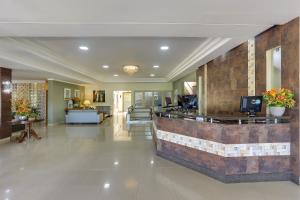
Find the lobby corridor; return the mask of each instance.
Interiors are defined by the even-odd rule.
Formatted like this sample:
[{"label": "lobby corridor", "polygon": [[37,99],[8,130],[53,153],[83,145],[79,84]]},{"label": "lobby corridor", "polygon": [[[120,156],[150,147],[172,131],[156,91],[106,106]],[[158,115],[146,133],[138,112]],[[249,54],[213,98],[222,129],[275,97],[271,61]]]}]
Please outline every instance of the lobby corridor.
[{"label": "lobby corridor", "polygon": [[106,120],[100,125],[60,125],[36,128],[43,138],[39,141],[26,142],[21,144],[15,143],[8,143],[0,145],[0,199],[7,200],[92,200],[96,199],[107,200],[221,200],[246,200],[250,199],[265,200],[295,200],[300,199],[300,191],[298,186],[290,182],[269,182],[255,183],[225,184],[201,174],[156,156],[154,150],[151,136],[152,124],[135,124],[128,128],[123,114]]}]

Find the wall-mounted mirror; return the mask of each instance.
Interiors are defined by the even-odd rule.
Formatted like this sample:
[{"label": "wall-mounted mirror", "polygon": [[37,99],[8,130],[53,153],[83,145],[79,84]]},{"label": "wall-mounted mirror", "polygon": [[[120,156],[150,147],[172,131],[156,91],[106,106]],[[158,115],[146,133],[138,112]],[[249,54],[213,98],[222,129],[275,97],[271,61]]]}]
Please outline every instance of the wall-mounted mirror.
[{"label": "wall-mounted mirror", "polygon": [[196,94],[197,86],[197,82],[191,82],[185,81],[184,84],[184,95],[192,95]]},{"label": "wall-mounted mirror", "polygon": [[271,49],[266,52],[266,67],[267,65],[266,72],[266,89],[269,90],[273,88],[281,88],[281,48],[279,45],[278,47]]}]

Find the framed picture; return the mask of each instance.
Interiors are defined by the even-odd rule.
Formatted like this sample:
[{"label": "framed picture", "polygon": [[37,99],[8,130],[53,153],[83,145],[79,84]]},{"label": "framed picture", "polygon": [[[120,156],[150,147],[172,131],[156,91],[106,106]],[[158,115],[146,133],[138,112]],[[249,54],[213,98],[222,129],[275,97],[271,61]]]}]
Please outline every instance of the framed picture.
[{"label": "framed picture", "polygon": [[81,95],[80,90],[74,90],[74,96],[75,98],[79,98],[80,100],[80,93]]},{"label": "framed picture", "polygon": [[105,90],[97,90],[99,91],[94,90],[93,93],[93,102],[105,102]]},{"label": "framed picture", "polygon": [[67,88],[64,88],[64,98],[66,99],[71,98],[71,89]]}]

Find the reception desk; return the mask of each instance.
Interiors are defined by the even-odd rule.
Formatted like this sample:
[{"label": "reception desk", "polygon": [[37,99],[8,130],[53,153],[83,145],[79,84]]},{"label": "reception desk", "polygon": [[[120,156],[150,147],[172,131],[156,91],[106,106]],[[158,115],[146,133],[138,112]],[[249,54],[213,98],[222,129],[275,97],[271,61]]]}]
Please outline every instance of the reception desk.
[{"label": "reception desk", "polygon": [[153,127],[154,131],[153,138],[156,149],[157,155],[198,171],[226,183],[237,182],[269,181],[290,180],[290,125],[285,118],[281,119],[263,118],[252,118],[246,121],[246,118],[220,117],[204,117],[204,121],[200,122],[188,117],[174,117],[169,114],[156,113],[153,118]]}]

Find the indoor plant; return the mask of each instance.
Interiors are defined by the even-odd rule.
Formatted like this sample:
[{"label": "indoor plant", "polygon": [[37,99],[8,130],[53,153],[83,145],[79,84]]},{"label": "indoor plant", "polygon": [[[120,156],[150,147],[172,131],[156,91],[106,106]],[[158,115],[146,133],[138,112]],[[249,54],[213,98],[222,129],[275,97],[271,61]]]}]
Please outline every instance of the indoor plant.
[{"label": "indoor plant", "polygon": [[18,101],[17,99],[15,103],[16,109],[16,118],[19,120],[26,120],[31,110],[31,109],[27,100],[23,99],[18,99]]},{"label": "indoor plant", "polygon": [[32,121],[37,119],[39,116],[39,111],[37,107],[31,107],[31,109],[28,115],[28,120]]},{"label": "indoor plant", "polygon": [[278,117],[283,116],[284,112],[285,112],[285,108],[290,108],[294,107],[295,103],[294,97],[294,93],[290,90],[283,88],[281,88],[277,89],[272,89],[263,93],[263,98],[269,108],[271,115]]}]

